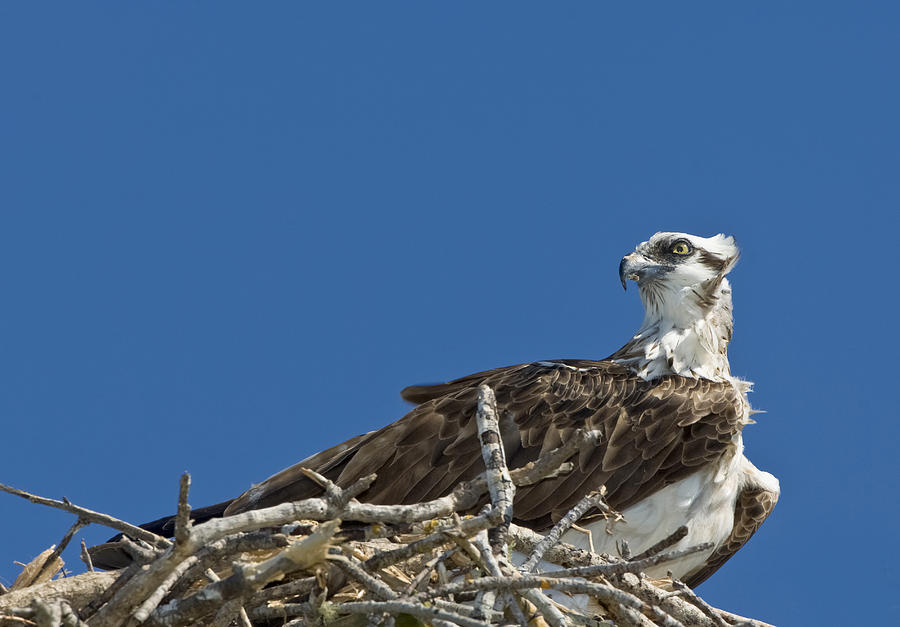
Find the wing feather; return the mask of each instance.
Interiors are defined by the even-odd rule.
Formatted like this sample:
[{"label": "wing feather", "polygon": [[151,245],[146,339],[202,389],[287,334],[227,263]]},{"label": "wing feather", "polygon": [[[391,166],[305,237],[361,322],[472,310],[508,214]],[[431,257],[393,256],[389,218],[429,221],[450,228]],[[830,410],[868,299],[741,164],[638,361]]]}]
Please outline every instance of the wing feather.
[{"label": "wing feather", "polygon": [[330,477],[343,487],[371,472],[379,473],[378,479],[359,499],[378,503],[406,503],[445,494],[460,481],[472,479],[483,471],[475,423],[478,384],[486,383],[495,390],[508,462],[512,468],[522,466],[566,441],[578,429],[590,429],[601,435],[596,445],[577,452],[575,471],[516,491],[515,514],[518,522],[541,530],[570,509],[587,492],[606,484],[608,503],[619,511],[696,470],[700,464],[712,462],[726,451],[734,435],[742,428],[742,399],[732,385],[671,375],[647,382],[622,365],[605,361],[561,361],[519,365],[477,373],[445,384],[405,388],[403,396],[419,405],[397,422],[312,457],[276,475],[236,499],[226,512],[230,514],[318,494],[322,491],[299,472],[298,467],[326,468]]},{"label": "wing feather", "polygon": [[695,587],[710,577],[750,539],[773,510],[778,500],[778,493],[761,487],[748,487],[739,494],[735,507],[734,522],[732,532],[727,540],[712,553],[704,566],[699,570],[684,578],[684,582],[691,587]]}]

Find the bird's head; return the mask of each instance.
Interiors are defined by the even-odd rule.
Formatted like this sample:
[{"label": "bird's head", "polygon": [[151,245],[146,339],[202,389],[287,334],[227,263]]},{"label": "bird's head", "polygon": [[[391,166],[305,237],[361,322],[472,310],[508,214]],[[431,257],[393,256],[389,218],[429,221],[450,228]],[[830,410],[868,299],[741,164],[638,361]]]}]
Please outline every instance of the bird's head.
[{"label": "bird's head", "polygon": [[638,245],[633,252],[625,256],[620,263],[619,272],[623,287],[627,287],[627,280],[636,280],[648,314],[654,309],[662,313],[664,309],[676,314],[678,308],[689,304],[703,305],[705,300],[711,305],[722,288],[727,289],[727,282],[724,278],[738,260],[739,251],[732,237],[721,234],[706,238],[684,233],[660,232]]}]

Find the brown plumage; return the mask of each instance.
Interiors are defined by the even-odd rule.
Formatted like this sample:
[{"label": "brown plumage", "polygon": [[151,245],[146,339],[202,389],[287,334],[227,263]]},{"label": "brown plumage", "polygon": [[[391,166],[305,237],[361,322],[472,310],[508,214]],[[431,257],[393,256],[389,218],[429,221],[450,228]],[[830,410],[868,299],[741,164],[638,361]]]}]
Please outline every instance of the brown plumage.
[{"label": "brown plumage", "polygon": [[742,424],[742,399],[731,384],[671,375],[651,381],[642,380],[626,367],[609,361],[561,361],[519,365],[479,373],[444,384],[406,388],[402,395],[419,405],[397,422],[315,455],[279,473],[234,500],[225,512],[230,514],[321,494],[321,489],[298,471],[302,467],[313,468],[343,487],[374,471],[379,478],[359,499],[375,503],[409,503],[436,498],[483,471],[474,418],[478,385],[485,382],[495,390],[509,467],[516,468],[561,445],[577,428],[599,431],[599,442],[578,452],[574,472],[518,490],[514,506],[517,522],[541,530],[566,513],[585,493],[605,484],[610,506],[622,510],[724,455]]},{"label": "brown plumage", "polygon": [[[566,442],[577,429],[592,430],[598,437],[572,455],[572,472],[516,490],[514,506],[515,521],[538,531],[546,530],[588,492],[605,485],[609,505],[625,514],[626,522],[607,537],[605,525],[598,528],[604,550],[615,551],[614,540],[627,539],[633,549],[653,545],[683,524],[690,529],[680,546],[711,542],[710,552],[690,556],[671,568],[690,586],[698,585],[730,558],[753,534],[772,509],[780,493],[777,478],[756,468],[744,455],[741,431],[749,421],[748,383],[731,376],[726,352],[732,329],[730,284],[725,277],[739,256],[733,239],[719,234],[707,239],[682,233],[658,233],[621,260],[618,273],[623,285],[636,280],[647,313],[641,328],[623,348],[604,361],[568,360],[523,364],[481,372],[444,384],[408,387],[402,396],[417,406],[394,423],[314,455],[256,485],[234,500],[194,511],[199,520],[321,495],[323,490],[299,471],[305,466],[345,487],[374,472],[378,477],[359,500],[383,504],[409,504],[443,496],[461,481],[473,479],[484,470],[475,424],[478,385],[485,383],[495,390],[508,466],[518,468]],[[170,532],[170,520],[162,518],[146,527],[161,533]]]}]

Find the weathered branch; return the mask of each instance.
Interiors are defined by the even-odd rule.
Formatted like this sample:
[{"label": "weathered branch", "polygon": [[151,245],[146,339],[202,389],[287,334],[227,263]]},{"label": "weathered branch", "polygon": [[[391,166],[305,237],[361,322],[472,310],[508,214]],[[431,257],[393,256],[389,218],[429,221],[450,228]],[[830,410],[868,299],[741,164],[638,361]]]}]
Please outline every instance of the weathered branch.
[{"label": "weathered branch", "polygon": [[77,506],[65,500],[61,501],[38,496],[29,493],[0,483],[0,490],[26,499],[34,503],[51,507],[75,514],[85,521],[100,524],[127,534],[131,536],[148,542],[156,546],[164,548],[172,544],[169,540],[114,517]]},{"label": "weathered branch", "polygon": [[564,533],[584,515],[588,510],[604,505],[603,500],[605,493],[605,486],[598,490],[590,493],[584,497],[562,518],[556,524],[544,538],[534,548],[530,556],[520,567],[520,572],[527,573],[534,571],[545,552],[552,546],[557,543]]},{"label": "weathered branch", "polygon": [[506,458],[500,431],[495,397],[492,389],[486,385],[480,385],[478,393],[478,401],[476,419],[483,460],[486,468],[485,477],[488,484],[491,501],[495,509],[500,512],[501,521],[489,531],[491,546],[496,554],[505,549],[506,533],[513,517],[513,503],[515,488],[506,463]]},{"label": "weathered branch", "polygon": [[84,606],[114,582],[118,574],[111,572],[92,572],[73,577],[58,579],[21,590],[9,592],[0,596],[0,615],[7,613],[14,608],[28,606],[32,598],[39,597],[46,600],[61,599],[67,600],[75,608]]},{"label": "weathered branch", "polygon": [[703,611],[713,622],[718,627],[730,627],[725,620],[718,612],[717,610],[704,601],[692,590],[682,582],[676,579],[672,578],[672,584],[674,589],[680,593],[693,604]]}]

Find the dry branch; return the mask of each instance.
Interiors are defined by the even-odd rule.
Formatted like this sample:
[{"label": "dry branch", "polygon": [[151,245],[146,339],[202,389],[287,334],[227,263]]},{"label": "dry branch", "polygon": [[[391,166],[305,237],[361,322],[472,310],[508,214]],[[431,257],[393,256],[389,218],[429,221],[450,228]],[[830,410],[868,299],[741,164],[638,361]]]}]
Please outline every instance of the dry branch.
[{"label": "dry branch", "polygon": [[28,606],[32,598],[41,598],[46,600],[61,599],[67,600],[72,607],[79,608],[84,606],[111,586],[120,574],[116,572],[89,572],[77,576],[58,579],[21,590],[9,592],[0,596],[0,615],[6,614],[15,608]]},{"label": "dry branch", "polygon": [[556,524],[550,531],[533,549],[529,557],[519,569],[524,573],[529,573],[534,571],[542,557],[550,547],[557,543],[565,532],[573,525],[591,508],[603,507],[607,511],[612,512],[602,501],[606,488],[602,486],[599,490],[590,493],[584,497],[562,518]]},{"label": "dry branch", "polygon": [[132,537],[146,541],[156,546],[163,547],[168,547],[172,543],[167,539],[152,533],[141,528],[111,516],[74,505],[66,499],[61,501],[37,496],[16,488],[0,483],[0,490],[26,499],[34,503],[59,509],[78,515],[80,519],[92,523],[96,523],[124,533]]},{"label": "dry branch", "polygon": [[501,435],[494,391],[488,385],[480,385],[478,393],[478,401],[476,419],[483,460],[486,468],[485,477],[488,484],[491,502],[501,517],[500,523],[490,529],[490,544],[495,553],[504,551],[506,534],[513,517],[513,502],[515,487],[506,463],[506,458]]}]

